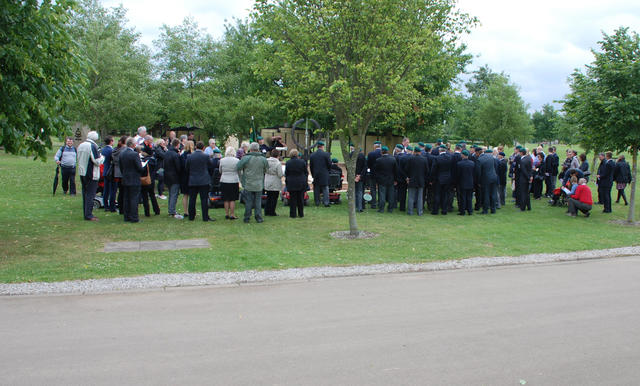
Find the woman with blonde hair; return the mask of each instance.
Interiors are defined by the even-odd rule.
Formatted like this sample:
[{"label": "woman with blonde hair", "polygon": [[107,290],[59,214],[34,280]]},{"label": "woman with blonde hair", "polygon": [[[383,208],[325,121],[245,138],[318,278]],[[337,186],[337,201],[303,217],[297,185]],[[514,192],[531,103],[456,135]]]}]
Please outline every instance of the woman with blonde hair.
[{"label": "woman with blonde hair", "polygon": [[189,190],[188,181],[189,175],[185,172],[186,168],[186,162],[187,158],[195,149],[195,145],[193,141],[187,140],[185,143],[184,148],[180,156],[181,165],[180,186],[181,193],[183,194],[183,208],[185,216],[188,212],[188,208]]},{"label": "woman with blonde hair", "polygon": [[231,220],[238,219],[235,215],[235,203],[239,197],[239,173],[236,166],[239,160],[236,156],[236,150],[230,146],[225,149],[225,156],[219,161],[220,183],[220,188],[225,210],[225,218]]}]

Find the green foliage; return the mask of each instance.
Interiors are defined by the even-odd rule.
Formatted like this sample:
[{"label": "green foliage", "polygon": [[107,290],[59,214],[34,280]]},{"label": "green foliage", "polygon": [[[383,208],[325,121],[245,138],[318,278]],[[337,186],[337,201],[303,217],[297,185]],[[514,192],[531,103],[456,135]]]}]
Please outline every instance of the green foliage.
[{"label": "green foliage", "polygon": [[[472,21],[467,15],[456,13],[454,1],[446,0],[414,1],[388,0],[370,0],[347,2],[327,2],[320,0],[285,0],[274,3],[266,0],[256,1],[254,17],[265,42],[264,69],[281,87],[285,98],[291,102],[297,112],[329,113],[335,117],[335,128],[340,139],[343,155],[347,165],[349,186],[353,186],[355,158],[349,155],[349,141],[360,147],[364,147],[364,138],[371,124],[376,120],[401,121],[420,100],[421,93],[414,87],[430,74],[419,71],[426,68],[424,61],[454,47],[460,34],[466,32]],[[355,207],[350,207],[350,229],[353,234],[358,233],[355,219]],[[354,193],[350,187],[349,196]]]},{"label": "green foliage", "polygon": [[89,64],[84,68],[89,81],[87,87],[85,100],[73,106],[76,120],[89,125],[95,129],[111,133],[120,133],[125,129],[130,132],[140,125],[150,125],[155,119],[154,113],[158,108],[157,93],[151,87],[152,68],[148,49],[138,43],[139,34],[125,27],[126,21],[126,11],[123,7],[104,9],[97,0],[84,0],[72,20],[72,34],[80,46]]},{"label": "green foliage", "polygon": [[561,118],[559,113],[551,104],[544,104],[541,111],[535,111],[531,118],[534,129],[534,138],[538,141],[549,141],[557,138],[558,134],[557,126],[559,121]]},{"label": "green foliage", "polygon": [[487,144],[507,144],[516,141],[525,142],[530,136],[532,129],[526,105],[519,95],[517,87],[510,82],[507,76],[500,74],[494,76],[490,81],[477,84],[483,86],[477,89],[480,94],[473,94],[471,104],[475,106],[473,117],[473,127],[471,131],[473,138],[481,139]]},{"label": "green foliage", "polygon": [[[599,42],[600,51],[592,50],[596,60],[586,67],[586,73],[576,70],[571,77],[570,82],[571,93],[566,97],[564,108],[569,118],[577,123],[583,144],[586,148],[596,148],[612,150],[620,152],[630,150],[633,158],[633,174],[632,192],[635,192],[637,165],[637,153],[640,146],[640,36],[635,32],[629,32],[628,28],[620,28],[612,35],[603,34],[603,40]],[[628,221],[634,221],[635,193],[631,194]]]},{"label": "green foliage", "polygon": [[63,135],[69,131],[69,124],[63,117],[69,102],[81,96],[86,79],[82,70],[85,64],[73,39],[69,32],[67,24],[75,2],[70,0],[17,1],[13,0],[1,0],[0,5],[0,88],[0,128],[2,132],[0,143],[8,153],[31,155],[44,159],[47,149],[51,147],[51,138]]},{"label": "green foliage", "polygon": [[217,51],[217,46],[209,34],[202,30],[192,18],[185,18],[182,24],[174,27],[163,25],[159,39],[154,42],[158,49],[155,58],[157,62],[162,80],[158,87],[161,93],[160,98],[163,109],[161,114],[167,118],[169,124],[173,126],[197,126],[205,129],[205,117],[209,109],[210,99],[206,92],[205,84],[211,77],[213,73],[213,57]]}]

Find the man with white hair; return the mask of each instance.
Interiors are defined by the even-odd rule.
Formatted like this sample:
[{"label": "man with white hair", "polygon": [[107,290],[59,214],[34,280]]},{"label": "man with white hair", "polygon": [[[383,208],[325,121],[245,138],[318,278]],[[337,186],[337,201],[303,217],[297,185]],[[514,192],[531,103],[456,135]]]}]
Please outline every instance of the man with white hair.
[{"label": "man with white hair", "polygon": [[134,138],[135,142],[136,140],[136,145],[141,145],[143,142],[147,133],[147,128],[144,126],[140,126],[137,130],[137,134]]},{"label": "man with white hair", "polygon": [[104,161],[104,157],[99,153],[97,143],[99,136],[96,131],[90,131],[87,135],[87,139],[79,145],[77,151],[78,173],[80,176],[82,186],[83,208],[84,219],[88,221],[95,221],[99,220],[93,214],[93,203],[96,193],[100,176],[100,166]]},{"label": "man with white hair", "polygon": [[210,145],[209,146],[205,148],[204,153],[208,155],[211,158],[213,158],[214,154],[214,150],[219,148],[216,146],[216,142],[215,138],[210,138],[208,144]]}]

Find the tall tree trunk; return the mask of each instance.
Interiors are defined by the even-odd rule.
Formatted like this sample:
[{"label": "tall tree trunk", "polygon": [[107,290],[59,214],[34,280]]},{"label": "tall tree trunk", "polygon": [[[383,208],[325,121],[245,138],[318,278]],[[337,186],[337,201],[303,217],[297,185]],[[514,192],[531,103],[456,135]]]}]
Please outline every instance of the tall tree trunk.
[{"label": "tall tree trunk", "polygon": [[341,148],[347,171],[347,177],[348,189],[347,194],[349,218],[349,225],[350,235],[354,236],[358,236],[359,232],[356,215],[355,196],[355,172],[358,153],[355,150],[351,156],[349,149],[349,140],[346,135],[341,133],[340,138]]},{"label": "tall tree trunk", "polygon": [[629,209],[627,221],[630,223],[633,223],[635,219],[635,195],[636,191],[637,171],[637,160],[638,146],[634,145],[631,150],[632,152],[632,172],[631,191],[629,201]]}]

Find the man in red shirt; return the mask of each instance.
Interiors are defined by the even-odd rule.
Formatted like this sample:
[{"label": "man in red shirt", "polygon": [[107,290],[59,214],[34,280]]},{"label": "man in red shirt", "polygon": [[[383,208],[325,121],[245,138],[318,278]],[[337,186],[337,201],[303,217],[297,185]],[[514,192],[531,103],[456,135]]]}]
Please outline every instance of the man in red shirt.
[{"label": "man in red shirt", "polygon": [[589,217],[591,208],[593,204],[592,195],[590,188],[586,184],[587,182],[585,178],[580,178],[578,182],[579,185],[576,190],[575,194],[571,195],[568,201],[569,214],[566,214],[575,218],[577,214],[577,210],[582,211],[585,215],[585,217]]}]

